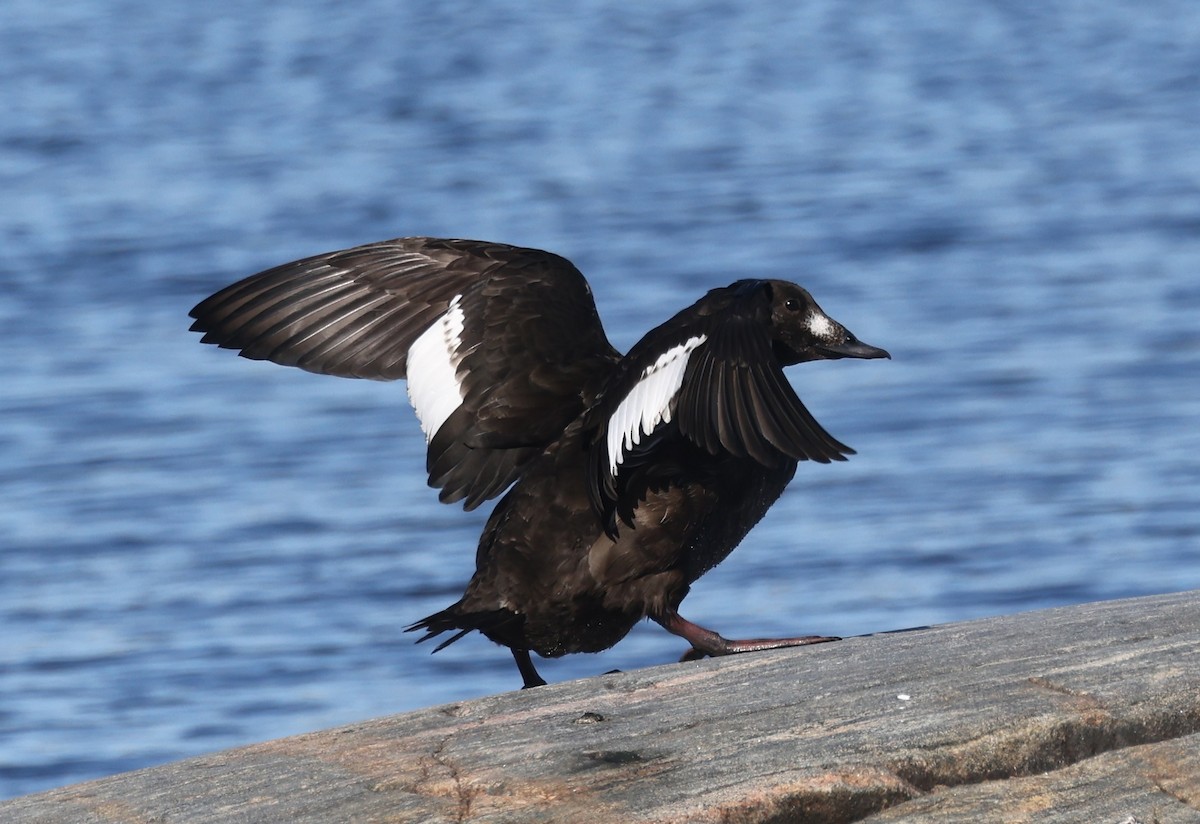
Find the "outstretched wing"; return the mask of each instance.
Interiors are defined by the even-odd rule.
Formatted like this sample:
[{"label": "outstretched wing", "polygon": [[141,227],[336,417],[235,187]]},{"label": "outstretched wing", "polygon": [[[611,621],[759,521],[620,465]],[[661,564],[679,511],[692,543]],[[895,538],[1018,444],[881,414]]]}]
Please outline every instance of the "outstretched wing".
[{"label": "outstretched wing", "polygon": [[404,237],[312,257],[270,269],[225,288],[198,304],[190,313],[204,342],[239,350],[240,355],[336,376],[388,380],[407,378],[410,397],[428,440],[427,469],[444,502],[464,500],[467,510],[498,494],[589,404],[619,358],[605,336],[586,280],[568,260],[547,252],[479,241]]},{"label": "outstretched wing", "polygon": [[670,482],[674,472],[683,477],[689,451],[751,459],[769,468],[788,460],[841,461],[854,451],[828,434],[807,410],[787,380],[771,346],[768,302],[752,284],[715,290],[645,336],[621,363],[590,415],[589,491],[594,505],[611,533],[616,527],[615,515],[630,523],[633,509],[646,489]]}]

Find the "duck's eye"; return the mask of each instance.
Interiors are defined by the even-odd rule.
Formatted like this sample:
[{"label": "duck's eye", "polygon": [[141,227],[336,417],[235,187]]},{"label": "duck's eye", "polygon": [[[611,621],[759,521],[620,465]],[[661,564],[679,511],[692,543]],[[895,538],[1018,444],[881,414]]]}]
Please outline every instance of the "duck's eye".
[{"label": "duck's eye", "polygon": [[800,308],[800,304],[798,300],[794,299],[787,299],[785,302],[785,306],[788,310],[792,311],[796,311]]}]

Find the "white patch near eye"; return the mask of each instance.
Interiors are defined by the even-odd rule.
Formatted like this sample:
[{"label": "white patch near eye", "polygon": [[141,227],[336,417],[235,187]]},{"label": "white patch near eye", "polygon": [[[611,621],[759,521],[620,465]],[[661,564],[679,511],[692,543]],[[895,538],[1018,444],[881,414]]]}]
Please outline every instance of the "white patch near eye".
[{"label": "white patch near eye", "polygon": [[462,403],[464,396],[457,372],[464,316],[460,305],[461,293],[452,299],[445,313],[440,316],[413,342],[408,351],[407,372],[407,389],[410,402],[415,410],[428,443],[446,420]]},{"label": "white patch near eye", "polygon": [[809,315],[808,322],[809,331],[816,337],[824,339],[828,339],[832,337],[834,332],[834,325],[830,318],[822,313],[818,312],[814,312]]},{"label": "white patch near eye", "polygon": [[608,422],[607,443],[611,474],[615,476],[627,450],[640,443],[641,437],[650,434],[661,423],[671,421],[672,405],[681,386],[691,352],[706,340],[705,334],[690,338],[685,342],[666,351],[652,364],[644,369],[638,381],[622,401]]}]

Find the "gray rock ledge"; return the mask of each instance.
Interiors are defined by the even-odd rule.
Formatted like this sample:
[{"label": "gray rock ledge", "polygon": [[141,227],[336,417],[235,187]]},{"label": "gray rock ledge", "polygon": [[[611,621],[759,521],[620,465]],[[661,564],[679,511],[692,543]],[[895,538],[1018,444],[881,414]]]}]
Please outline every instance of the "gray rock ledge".
[{"label": "gray rock ledge", "polygon": [[0,820],[6,824],[152,822],[328,824],[332,822],[1072,822],[1127,824],[1200,822],[1200,591],[1062,608],[842,641],[838,643],[657,667],[436,707],[176,762],[0,803]]}]

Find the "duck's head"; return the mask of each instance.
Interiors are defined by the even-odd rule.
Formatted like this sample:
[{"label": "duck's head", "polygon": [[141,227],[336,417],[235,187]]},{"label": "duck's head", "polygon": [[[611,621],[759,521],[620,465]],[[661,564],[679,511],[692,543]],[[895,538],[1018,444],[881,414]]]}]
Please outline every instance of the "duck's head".
[{"label": "duck's head", "polygon": [[761,281],[770,303],[771,336],[776,355],[783,365],[826,359],[855,358],[865,359],[891,358],[886,350],[859,341],[846,327],[826,314],[807,291],[794,283],[778,280]]}]

